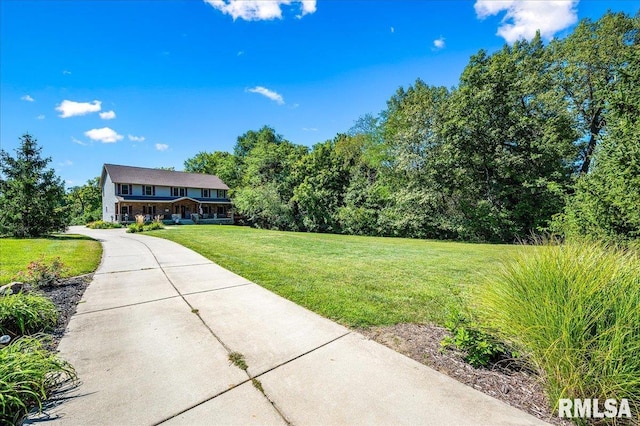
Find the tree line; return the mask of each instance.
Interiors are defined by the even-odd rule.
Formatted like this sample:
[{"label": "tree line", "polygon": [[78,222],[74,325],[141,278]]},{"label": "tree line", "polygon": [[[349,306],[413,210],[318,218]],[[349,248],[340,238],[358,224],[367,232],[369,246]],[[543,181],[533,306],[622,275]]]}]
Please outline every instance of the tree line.
[{"label": "tree line", "polygon": [[519,41],[492,54],[482,50],[471,57],[455,88],[433,87],[419,79],[407,88],[401,88],[387,101],[387,108],[378,114],[361,117],[349,131],[309,148],[287,141],[269,126],[239,136],[233,152],[201,152],[185,161],[185,171],[216,174],[231,187],[236,210],[254,226],[285,230],[483,241],[507,242],[543,232],[588,233],[601,237],[632,238],[640,236],[640,158],[639,109],[640,17],[610,12],[595,22],[585,18],[567,37],[544,44],[539,35],[529,41]]},{"label": "tree line", "polygon": [[[387,102],[386,110],[359,118],[351,129],[311,148],[288,141],[267,125],[239,136],[232,152],[204,151],[185,161],[185,171],[215,174],[230,186],[236,212],[253,226],[285,230],[476,241],[509,242],[536,234],[553,232],[568,235],[590,235],[604,239],[626,240],[640,237],[640,17],[609,12],[596,21],[582,20],[571,34],[545,45],[538,34],[530,41],[519,41],[492,54],[482,50],[471,57],[454,88],[432,86],[419,79],[407,88],[399,88]],[[83,185],[70,188],[61,199],[68,223],[79,224],[100,218],[101,204],[98,177]],[[4,152],[0,196],[5,207],[22,198],[11,195],[19,188],[11,182],[10,157]],[[0,225],[6,234],[7,222],[20,216],[4,207],[0,213]],[[25,200],[22,210],[34,208]]]}]

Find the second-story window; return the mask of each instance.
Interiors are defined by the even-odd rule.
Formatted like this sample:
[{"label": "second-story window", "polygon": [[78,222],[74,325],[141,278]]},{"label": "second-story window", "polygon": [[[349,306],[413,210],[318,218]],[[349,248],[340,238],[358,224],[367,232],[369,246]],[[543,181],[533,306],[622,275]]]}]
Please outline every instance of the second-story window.
[{"label": "second-story window", "polygon": [[143,195],[148,196],[154,196],[155,194],[155,186],[143,186]]},{"label": "second-story window", "polygon": [[120,195],[131,195],[132,193],[132,185],[128,184],[117,184],[117,194]]},{"label": "second-story window", "polygon": [[177,196],[184,197],[186,194],[186,188],[171,187],[171,192],[172,196]]},{"label": "second-story window", "polygon": [[202,189],[201,192],[201,196],[204,198],[209,198],[211,197],[211,193],[210,189]]}]

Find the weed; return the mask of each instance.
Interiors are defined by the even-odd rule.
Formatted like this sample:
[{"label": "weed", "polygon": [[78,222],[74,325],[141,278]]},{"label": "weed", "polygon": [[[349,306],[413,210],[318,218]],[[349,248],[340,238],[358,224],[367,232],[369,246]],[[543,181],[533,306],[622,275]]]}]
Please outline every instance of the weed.
[{"label": "weed", "polygon": [[29,294],[19,293],[14,295],[0,296],[0,334],[7,334],[15,336],[45,331],[54,327],[57,321],[58,314],[55,305],[46,297],[34,294]]},{"label": "weed", "polygon": [[76,380],[76,375],[72,366],[44,349],[42,340],[34,337],[23,337],[16,340],[6,347],[0,348],[0,424],[18,424],[31,408],[36,407],[41,410],[43,401],[50,395],[52,391],[66,382]]},{"label": "weed", "polygon": [[191,312],[195,314],[199,314],[199,309],[193,308],[192,307]]},{"label": "weed", "polygon": [[248,367],[244,358],[244,355],[238,352],[231,352],[228,356],[229,361],[231,362],[239,368],[246,371]]},{"label": "weed", "polygon": [[446,328],[453,334],[446,337],[441,341],[441,346],[446,347],[452,346],[464,353],[464,360],[474,367],[485,367],[503,358],[507,355],[508,351],[503,344],[494,337],[482,330],[480,325],[476,322],[469,319],[469,314],[465,315],[457,309],[450,309],[450,319],[445,323]]},{"label": "weed", "polygon": [[262,384],[258,379],[253,378],[252,381],[253,386],[263,394],[265,394]]}]

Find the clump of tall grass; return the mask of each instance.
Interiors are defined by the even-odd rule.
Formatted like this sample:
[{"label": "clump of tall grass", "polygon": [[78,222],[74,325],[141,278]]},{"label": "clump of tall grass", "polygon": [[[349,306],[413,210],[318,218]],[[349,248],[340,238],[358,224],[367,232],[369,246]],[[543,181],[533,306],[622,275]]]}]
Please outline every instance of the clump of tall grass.
[{"label": "clump of tall grass", "polygon": [[515,259],[504,264],[502,269],[482,287],[478,308],[485,322],[497,331],[500,337],[523,352],[526,358],[544,379],[550,402],[556,405],[559,398],[597,398],[602,401],[607,398],[621,399],[627,398],[634,416],[640,415],[640,258],[637,251],[621,249],[595,242],[572,242],[565,245],[547,245],[521,252]]},{"label": "clump of tall grass", "polygon": [[100,220],[96,221],[90,222],[85,225],[87,228],[94,229],[103,229],[122,228],[121,224],[117,222],[107,222]]},{"label": "clump of tall grass", "polygon": [[8,334],[14,336],[29,334],[46,331],[54,327],[57,321],[58,313],[55,304],[45,297],[35,294],[29,294],[20,293],[12,295],[0,296],[0,334]]},{"label": "clump of tall grass", "polygon": [[42,402],[50,395],[52,391],[66,383],[76,380],[76,373],[71,365],[45,349],[41,340],[35,337],[23,337],[16,340],[11,344],[0,349],[0,424],[18,424],[30,409],[37,407],[40,412],[42,408]]}]

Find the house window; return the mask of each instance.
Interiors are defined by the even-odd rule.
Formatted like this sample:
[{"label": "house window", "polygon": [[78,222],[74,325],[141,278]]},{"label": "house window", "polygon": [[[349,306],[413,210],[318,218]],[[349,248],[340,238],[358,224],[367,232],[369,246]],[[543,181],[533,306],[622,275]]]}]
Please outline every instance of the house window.
[{"label": "house window", "polygon": [[206,198],[211,198],[211,193],[210,189],[202,189],[201,192],[201,197]]},{"label": "house window", "polygon": [[143,186],[143,195],[146,196],[155,196],[155,186]]},{"label": "house window", "polygon": [[184,188],[173,187],[172,186],[171,191],[172,196],[176,196],[184,197],[186,194],[186,189]]},{"label": "house window", "polygon": [[117,184],[117,191],[118,195],[131,195],[132,193],[132,185],[128,184]]},{"label": "house window", "polygon": [[228,191],[224,190],[217,190],[217,198],[227,198],[226,195],[227,195],[226,192]]}]

